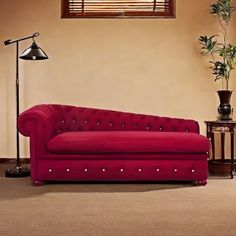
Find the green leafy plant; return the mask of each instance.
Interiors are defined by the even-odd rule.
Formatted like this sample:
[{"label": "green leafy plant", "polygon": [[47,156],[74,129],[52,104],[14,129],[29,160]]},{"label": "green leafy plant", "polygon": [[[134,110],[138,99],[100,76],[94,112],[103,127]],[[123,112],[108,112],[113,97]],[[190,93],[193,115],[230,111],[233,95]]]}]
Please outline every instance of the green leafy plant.
[{"label": "green leafy plant", "polygon": [[[227,37],[229,22],[233,13],[235,9],[232,5],[232,0],[218,0],[210,6],[210,11],[213,16],[217,17],[220,25],[222,29],[223,33],[222,35],[200,36],[199,41],[201,45],[202,55],[211,55],[211,59],[209,62],[211,65],[212,72],[215,77],[215,81],[222,80],[222,89],[229,90],[229,81],[231,72],[234,68],[235,61],[236,57],[236,45],[229,44],[227,40]],[[222,41],[219,41],[219,36]]]}]

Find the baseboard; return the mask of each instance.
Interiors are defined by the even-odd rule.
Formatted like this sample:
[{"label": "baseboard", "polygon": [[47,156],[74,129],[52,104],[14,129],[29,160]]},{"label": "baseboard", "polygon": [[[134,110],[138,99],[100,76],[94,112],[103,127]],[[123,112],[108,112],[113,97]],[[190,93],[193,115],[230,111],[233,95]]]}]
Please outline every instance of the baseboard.
[{"label": "baseboard", "polygon": [[[16,161],[16,159],[14,158],[0,158],[0,163],[15,163]],[[30,163],[30,159],[28,158],[21,158],[21,162],[24,164],[29,164]]]}]

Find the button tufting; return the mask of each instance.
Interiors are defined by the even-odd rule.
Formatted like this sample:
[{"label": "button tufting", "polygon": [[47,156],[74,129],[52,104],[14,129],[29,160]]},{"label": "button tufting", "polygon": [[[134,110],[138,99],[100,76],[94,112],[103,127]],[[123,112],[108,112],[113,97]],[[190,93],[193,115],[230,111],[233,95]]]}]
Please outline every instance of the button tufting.
[{"label": "button tufting", "polygon": [[123,129],[125,126],[125,124],[123,122],[121,126],[122,126]]},{"label": "button tufting", "polygon": [[87,125],[88,121],[89,120],[84,120],[84,124],[85,122]]},{"label": "button tufting", "polygon": [[59,133],[63,132],[59,129],[58,132]]},{"label": "button tufting", "polygon": [[188,132],[188,129],[186,129],[185,132]]},{"label": "button tufting", "polygon": [[62,123],[65,123],[65,120],[62,120]]},{"label": "button tufting", "polygon": [[149,130],[150,128],[150,126],[148,126],[147,125],[146,130]]},{"label": "button tufting", "polygon": [[97,123],[98,127],[100,124],[100,122],[98,120]]},{"label": "button tufting", "polygon": [[74,124],[76,122],[74,118],[72,121]]},{"label": "button tufting", "polygon": [[161,131],[164,129],[161,127],[158,129]]},{"label": "button tufting", "polygon": [[112,122],[110,122],[109,125],[112,126],[113,126]]}]

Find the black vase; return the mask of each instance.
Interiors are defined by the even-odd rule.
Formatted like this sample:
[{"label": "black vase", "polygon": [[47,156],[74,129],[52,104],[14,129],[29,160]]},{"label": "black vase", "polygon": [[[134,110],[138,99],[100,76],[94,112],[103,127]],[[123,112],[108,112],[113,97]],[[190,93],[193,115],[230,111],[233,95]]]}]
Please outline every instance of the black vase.
[{"label": "black vase", "polygon": [[218,114],[219,112],[218,120],[232,120],[232,109],[230,104],[231,94],[232,96],[232,91],[226,90],[219,90],[221,91],[217,91],[219,97],[220,103],[220,105],[218,107]]}]

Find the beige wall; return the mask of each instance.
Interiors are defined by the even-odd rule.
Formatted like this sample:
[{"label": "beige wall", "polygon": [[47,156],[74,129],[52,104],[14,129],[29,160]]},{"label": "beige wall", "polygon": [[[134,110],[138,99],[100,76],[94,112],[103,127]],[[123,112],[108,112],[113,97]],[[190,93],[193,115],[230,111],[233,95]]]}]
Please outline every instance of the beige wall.
[{"label": "beige wall", "polygon": [[[211,16],[208,11],[211,0],[177,0],[177,19],[131,19],[127,20],[97,19],[60,19],[60,0],[9,0],[0,2],[0,107],[1,120],[0,125],[1,140],[0,145],[0,157],[15,157],[15,80],[15,45],[5,47],[2,42],[9,38],[13,39],[26,36],[38,31],[41,35],[36,40],[41,47],[46,51],[51,60],[46,61],[20,61],[21,99],[21,111],[33,105],[41,103],[59,103],[112,109],[167,116],[192,118],[198,120],[201,126],[201,133],[205,134],[204,120],[216,119],[218,100],[215,90],[220,89],[220,84],[213,82],[213,78],[208,68],[208,59],[201,57],[197,40],[200,34],[215,34],[219,29],[216,19]],[[22,155],[27,156],[27,145],[26,138],[21,138]],[[31,44],[30,40],[20,43],[21,51]],[[231,39],[235,42],[235,31],[231,32]],[[233,98],[233,105],[236,110],[236,93]],[[236,89],[236,82],[231,80],[232,89]],[[234,18],[231,24],[236,24]]]}]

